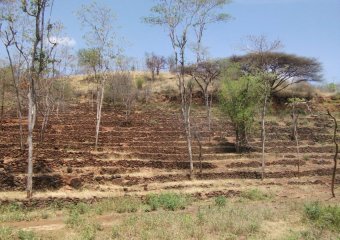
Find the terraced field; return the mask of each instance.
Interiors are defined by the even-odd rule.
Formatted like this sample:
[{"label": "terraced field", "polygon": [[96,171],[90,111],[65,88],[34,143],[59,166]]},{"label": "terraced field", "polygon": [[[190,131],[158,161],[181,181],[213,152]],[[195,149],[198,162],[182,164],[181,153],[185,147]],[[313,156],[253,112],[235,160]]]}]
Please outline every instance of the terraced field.
[{"label": "terraced field", "polygon": [[[204,110],[198,107],[193,111],[194,127],[200,136],[203,148],[202,162],[199,161],[199,147],[197,141],[193,140],[193,149],[195,164],[195,180],[190,181],[188,175],[189,166],[186,143],[180,119],[180,113],[177,107],[163,103],[156,105],[139,105],[132,114],[129,121],[125,121],[125,112],[116,108],[105,107],[103,115],[100,136],[100,148],[95,152],[94,147],[95,113],[85,105],[70,106],[64,113],[52,116],[43,142],[39,143],[37,131],[34,158],[34,187],[38,197],[46,196],[77,197],[99,196],[104,197],[128,194],[144,195],[150,192],[179,190],[188,193],[203,196],[210,196],[216,194],[235,194],[249,187],[264,187],[272,189],[293,189],[299,186],[310,186],[328,191],[331,178],[334,148],[332,144],[332,121],[325,116],[301,116],[299,129],[300,147],[300,157],[297,156],[295,142],[291,140],[289,116],[278,121],[272,119],[267,126],[266,180],[261,182],[261,154],[259,134],[255,132],[250,140],[252,149],[248,153],[240,154],[235,153],[233,133],[232,126],[219,114],[215,114],[211,134],[206,130]],[[24,191],[27,153],[20,151],[18,141],[18,124],[14,116],[7,116],[0,137],[0,178],[1,198],[21,198],[20,192]],[[277,191],[277,194],[290,195],[287,191]],[[35,129],[39,130],[39,120]],[[301,171],[297,171],[299,162]]]}]

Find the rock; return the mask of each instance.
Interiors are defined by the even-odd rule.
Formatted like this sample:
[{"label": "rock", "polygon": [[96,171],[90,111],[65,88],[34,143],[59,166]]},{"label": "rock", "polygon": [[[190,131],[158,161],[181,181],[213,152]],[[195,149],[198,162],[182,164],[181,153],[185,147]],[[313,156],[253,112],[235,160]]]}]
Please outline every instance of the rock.
[{"label": "rock", "polygon": [[67,167],[67,173],[72,173],[73,171],[74,170],[70,167]]},{"label": "rock", "polygon": [[79,178],[74,178],[72,179],[71,179],[69,184],[72,188],[76,189],[80,189],[82,186],[82,180]]}]

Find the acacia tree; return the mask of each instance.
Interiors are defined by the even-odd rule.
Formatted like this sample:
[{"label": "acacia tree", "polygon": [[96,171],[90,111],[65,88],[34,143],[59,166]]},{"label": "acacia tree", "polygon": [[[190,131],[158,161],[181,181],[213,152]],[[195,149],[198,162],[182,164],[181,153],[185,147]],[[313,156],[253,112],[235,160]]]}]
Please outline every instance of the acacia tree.
[{"label": "acacia tree", "polygon": [[231,62],[238,63],[240,64],[243,71],[256,75],[260,74],[263,88],[263,98],[261,114],[261,131],[262,153],[262,179],[264,179],[265,165],[265,152],[266,130],[265,126],[268,103],[270,102],[272,94],[280,91],[293,84],[310,81],[321,81],[321,65],[316,59],[306,58],[284,53],[276,52],[281,46],[281,42],[277,40],[270,42],[263,36],[249,36],[249,44],[247,48],[248,54],[244,56],[235,56],[231,58]]},{"label": "acacia tree", "polygon": [[[159,25],[165,27],[169,35],[175,58],[176,72],[181,100],[181,107],[187,142],[190,165],[190,178],[193,178],[193,164],[191,143],[192,139],[190,117],[192,97],[192,83],[185,78],[185,69],[187,58],[186,52],[188,43],[192,37],[194,29],[199,23],[200,12],[209,6],[208,4],[211,0],[158,0],[158,3],[151,9],[152,15],[143,19],[145,22],[154,25]],[[212,5],[212,9],[216,8],[216,5]]]},{"label": "acacia tree", "polygon": [[86,5],[82,5],[78,12],[78,17],[82,24],[87,30],[87,32],[84,36],[87,42],[87,44],[91,49],[95,49],[97,55],[94,61],[96,68],[94,68],[94,72],[97,84],[97,107],[96,122],[95,145],[96,150],[98,146],[98,142],[104,95],[105,85],[113,60],[116,54],[114,52],[116,36],[114,29],[114,23],[116,18],[112,11],[108,6],[100,5],[94,1]]}]

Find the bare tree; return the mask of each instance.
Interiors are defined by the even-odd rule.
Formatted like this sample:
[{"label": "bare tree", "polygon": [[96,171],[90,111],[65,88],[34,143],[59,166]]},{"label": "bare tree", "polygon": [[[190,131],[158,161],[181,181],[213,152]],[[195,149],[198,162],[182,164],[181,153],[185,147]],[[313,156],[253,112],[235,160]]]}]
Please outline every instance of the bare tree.
[{"label": "bare tree", "polygon": [[198,9],[195,23],[193,24],[194,30],[196,36],[196,40],[194,48],[194,52],[196,53],[196,64],[204,60],[203,58],[205,54],[205,50],[202,45],[203,37],[208,25],[219,22],[224,22],[230,20],[230,15],[223,12],[218,12],[224,9],[225,5],[230,3],[230,0],[206,0],[202,1],[195,1],[199,5],[199,9]]},{"label": "bare tree", "polygon": [[[167,29],[175,57],[176,69],[177,69],[176,73],[177,77],[181,100],[181,107],[184,126],[187,140],[190,165],[190,178],[193,178],[193,164],[191,143],[192,139],[190,117],[192,97],[192,82],[187,80],[185,77],[186,55],[186,51],[188,42],[192,36],[190,32],[194,32],[200,21],[201,12],[208,6],[209,0],[192,0],[188,1],[176,0],[159,0],[157,4],[150,10],[154,15],[144,18],[145,22],[150,24],[163,26]],[[216,6],[212,6],[214,9]]]},{"label": "bare tree", "polygon": [[335,190],[334,192],[336,176],[337,166],[337,160],[338,156],[339,148],[337,141],[337,130],[338,126],[336,118],[333,116],[329,110],[327,110],[327,113],[334,122],[334,130],[333,141],[335,146],[334,163],[333,171],[332,176],[331,192],[333,197],[335,197]]},{"label": "bare tree", "polygon": [[[4,1],[1,6],[0,21],[1,21],[0,26],[0,37],[3,44],[6,50],[7,57],[9,62],[9,66],[11,71],[11,77],[13,86],[15,90],[16,97],[17,109],[19,121],[20,148],[23,152],[24,148],[23,137],[22,114],[22,108],[19,84],[20,84],[21,74],[21,70],[20,72],[22,57],[21,59],[19,54],[17,65],[13,59],[13,54],[11,48],[15,47],[15,34],[14,29],[17,29],[17,27],[20,23],[21,17],[18,10],[18,3],[15,1]],[[24,32],[24,29],[21,30]],[[4,97],[4,93],[2,96]]]},{"label": "bare tree", "polygon": [[24,58],[27,65],[28,75],[28,140],[27,138],[28,146],[28,161],[27,184],[27,197],[31,199],[33,192],[33,131],[35,126],[37,111],[37,94],[36,90],[41,79],[42,81],[42,74],[47,68],[51,56],[56,44],[50,41],[50,33],[53,28],[53,24],[49,20],[46,23],[47,8],[51,6],[50,13],[52,10],[52,5],[50,5],[50,0],[23,0],[21,3],[21,8],[24,14],[30,17],[34,21],[34,25],[32,35],[30,38],[32,47],[26,52],[24,52],[23,48],[17,40],[16,42],[16,33],[14,29],[12,31],[17,49]]},{"label": "bare tree", "polygon": [[147,52],[146,57],[146,65],[149,70],[150,70],[152,78],[152,81],[156,80],[155,79],[155,73],[158,77],[159,76],[160,70],[165,68],[166,63],[166,59],[164,57],[155,55],[154,53],[148,54]]},{"label": "bare tree", "polygon": [[98,142],[104,95],[105,85],[111,67],[112,61],[115,57],[114,48],[118,50],[115,45],[116,35],[113,24],[116,19],[112,11],[108,6],[100,5],[94,1],[87,5],[83,5],[78,12],[78,16],[82,24],[88,31],[84,36],[87,41],[88,46],[95,50],[98,55],[97,70],[99,72],[95,72],[95,76],[97,83],[97,106],[96,123],[95,146],[96,150],[98,146]]},{"label": "bare tree", "polygon": [[187,74],[191,76],[195,81],[201,90],[203,94],[206,108],[207,116],[208,127],[209,133],[211,130],[211,111],[213,96],[213,88],[214,82],[219,76],[221,72],[221,66],[219,62],[217,61],[206,61],[204,62],[200,62],[196,64],[190,66],[185,68],[186,74]]}]

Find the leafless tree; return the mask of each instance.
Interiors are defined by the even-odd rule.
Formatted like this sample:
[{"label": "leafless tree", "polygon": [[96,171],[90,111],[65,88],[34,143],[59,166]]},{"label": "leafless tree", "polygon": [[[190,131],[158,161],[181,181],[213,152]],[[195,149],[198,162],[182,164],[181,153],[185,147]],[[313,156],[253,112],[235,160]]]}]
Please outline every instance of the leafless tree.
[{"label": "leafless tree", "polygon": [[191,142],[192,138],[190,117],[192,97],[192,82],[187,80],[185,77],[186,57],[186,51],[188,44],[192,36],[191,33],[195,31],[195,27],[199,24],[201,14],[208,5],[209,0],[195,0],[191,1],[173,0],[159,0],[157,4],[151,9],[152,15],[145,18],[145,22],[155,25],[160,25],[166,28],[170,38],[175,58],[176,67],[177,71],[176,72],[181,100],[181,107],[184,126],[187,140],[190,165],[190,177],[193,178],[193,163]]},{"label": "leafless tree", "polygon": [[28,160],[27,183],[27,197],[31,199],[33,192],[33,131],[35,126],[37,111],[37,88],[40,81],[42,81],[43,73],[47,68],[51,56],[56,44],[50,41],[50,33],[53,28],[53,24],[48,20],[46,23],[46,15],[52,11],[52,5],[50,0],[23,0],[21,3],[21,8],[24,14],[34,21],[32,34],[29,38],[31,42],[31,47],[28,51],[24,51],[24,49],[20,42],[18,42],[16,37],[17,33],[13,28],[12,33],[14,36],[14,41],[17,49],[25,60],[27,66],[28,88],[28,140],[27,138],[28,146]]},{"label": "leafless tree", "polygon": [[160,70],[165,68],[166,64],[166,59],[162,56],[155,55],[154,53],[148,54],[147,52],[146,57],[146,65],[149,70],[150,70],[152,78],[152,81],[156,80],[155,79],[155,73],[158,77],[159,76]]},{"label": "leafless tree", "polygon": [[334,128],[333,141],[335,146],[334,163],[332,178],[331,191],[333,197],[335,197],[335,190],[334,192],[335,187],[336,175],[337,167],[337,163],[339,148],[337,141],[337,132],[338,126],[336,118],[332,114],[328,109],[327,112],[327,113],[329,116],[334,122]]},{"label": "leafless tree", "polygon": [[200,62],[196,64],[186,67],[185,72],[193,78],[201,90],[204,96],[204,100],[206,108],[207,116],[208,127],[209,133],[211,130],[211,111],[213,96],[213,91],[214,83],[217,79],[219,76],[221,72],[221,66],[219,62],[217,61],[207,61],[203,62]]},{"label": "leafless tree", "polygon": [[[17,42],[16,32],[18,27],[23,21],[22,17],[20,16],[18,8],[19,6],[18,2],[14,1],[5,1],[1,3],[0,23],[0,37],[2,42],[5,47],[11,73],[12,84],[15,90],[17,107],[19,122],[20,146],[20,148],[23,152],[24,148],[23,137],[22,110],[21,95],[19,85],[20,85],[22,61],[21,54],[17,59],[19,60],[15,63],[13,59],[13,53],[10,49],[15,48],[15,36]],[[22,35],[26,34],[25,29],[21,28]],[[2,96],[4,97],[4,93]]]},{"label": "leafless tree", "polygon": [[113,24],[115,22],[116,18],[112,11],[108,6],[100,5],[94,1],[87,5],[83,5],[78,12],[78,16],[82,24],[88,31],[85,35],[88,45],[94,50],[93,52],[97,54],[95,61],[97,67],[98,75],[95,71],[95,76],[97,83],[97,106],[96,123],[95,146],[96,150],[98,146],[99,133],[102,114],[102,108],[103,104],[105,83],[109,75],[109,71],[112,65],[112,61],[116,55],[115,51],[119,50],[116,45],[116,35]]}]

